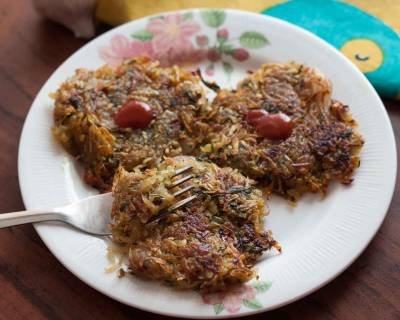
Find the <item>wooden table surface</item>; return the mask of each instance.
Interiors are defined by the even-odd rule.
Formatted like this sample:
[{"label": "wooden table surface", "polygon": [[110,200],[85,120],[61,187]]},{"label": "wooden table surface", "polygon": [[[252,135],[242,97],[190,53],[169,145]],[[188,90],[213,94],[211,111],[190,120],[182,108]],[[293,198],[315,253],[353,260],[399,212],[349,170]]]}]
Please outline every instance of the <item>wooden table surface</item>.
[{"label": "wooden table surface", "polygon": [[[86,42],[73,37],[71,32],[59,25],[41,20],[30,6],[30,1],[16,0],[10,1],[0,6],[0,189],[0,212],[20,211],[24,209],[18,184],[17,161],[18,142],[25,117],[34,98],[40,88],[53,71],[71,54]],[[31,225],[23,226],[0,230],[0,319],[149,319],[168,319],[123,305],[101,294],[79,280],[62,266],[43,244]],[[400,319],[400,190],[398,184],[387,216],[380,230],[363,254],[342,274],[326,286],[307,297],[292,304],[270,312],[251,317],[253,319],[355,319]],[[400,133],[400,102],[384,100],[397,137]]]}]

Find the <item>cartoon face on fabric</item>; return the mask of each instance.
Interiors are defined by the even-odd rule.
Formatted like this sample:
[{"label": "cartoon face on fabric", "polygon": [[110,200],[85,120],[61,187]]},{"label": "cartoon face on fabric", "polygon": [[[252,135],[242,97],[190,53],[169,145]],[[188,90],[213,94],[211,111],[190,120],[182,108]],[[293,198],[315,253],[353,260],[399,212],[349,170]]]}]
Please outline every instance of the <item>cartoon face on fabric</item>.
[{"label": "cartoon face on fabric", "polygon": [[372,72],[380,68],[383,62],[383,52],[381,48],[377,43],[372,40],[363,38],[365,39],[353,39],[348,41],[340,48],[341,52],[349,58],[361,71],[365,73]]},{"label": "cartoon face on fabric", "polygon": [[367,77],[383,97],[400,97],[400,38],[397,33],[380,20],[350,4],[331,0],[316,0],[312,1],[302,0],[294,0],[288,2],[284,1],[277,5],[268,8],[261,13],[282,19],[304,28],[319,36],[336,47],[354,63]]}]

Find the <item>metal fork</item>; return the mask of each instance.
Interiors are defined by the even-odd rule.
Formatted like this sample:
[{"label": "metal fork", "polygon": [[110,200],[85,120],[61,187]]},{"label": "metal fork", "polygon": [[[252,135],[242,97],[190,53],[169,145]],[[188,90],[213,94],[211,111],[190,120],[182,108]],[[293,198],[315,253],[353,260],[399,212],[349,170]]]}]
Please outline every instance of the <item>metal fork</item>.
[{"label": "metal fork", "polygon": [[[152,222],[160,219],[187,205],[187,204],[197,198],[196,194],[186,198],[165,209],[160,211],[157,215],[153,216],[147,223],[151,223]],[[193,174],[189,174],[173,182],[168,188],[172,189],[176,187],[193,178]],[[177,197],[190,190],[194,188],[193,184],[188,186],[177,191],[172,196]],[[192,169],[192,165],[189,165],[175,171],[173,178]]]},{"label": "metal fork", "polygon": [[[48,221],[60,221],[68,224],[84,232],[95,235],[106,236],[111,234],[109,227],[110,221],[110,216],[112,204],[112,193],[106,193],[89,197],[65,206],[47,210],[31,210],[0,214],[0,228],[4,228],[22,224],[33,223]],[[193,195],[178,202],[162,211],[151,219],[151,222],[159,219],[186,205],[197,197]],[[169,187],[170,190],[193,178],[192,173],[173,182]],[[173,177],[176,177],[190,170],[192,166],[187,166],[175,171]],[[190,185],[177,191],[173,194],[176,198],[194,187]]]}]

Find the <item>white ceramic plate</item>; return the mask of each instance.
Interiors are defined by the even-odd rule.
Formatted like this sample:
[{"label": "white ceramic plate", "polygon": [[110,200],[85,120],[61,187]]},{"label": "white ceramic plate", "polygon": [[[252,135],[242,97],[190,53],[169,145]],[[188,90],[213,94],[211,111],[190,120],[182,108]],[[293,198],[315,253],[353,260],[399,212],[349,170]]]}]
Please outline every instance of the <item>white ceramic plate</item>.
[{"label": "white ceramic plate", "polygon": [[[252,282],[239,290],[219,296],[201,296],[194,292],[180,292],[154,282],[143,280],[130,276],[119,279],[115,274],[106,274],[104,270],[109,264],[106,255],[107,244],[103,239],[87,235],[58,224],[37,224],[35,228],[52,253],[73,273],[92,287],[117,300],[137,308],[168,315],[196,318],[224,317],[249,314],[272,309],[300,298],[329,282],[347,267],[365,248],[376,232],[384,218],[393,193],[396,174],[396,153],[393,132],[386,112],[378,96],[366,79],[348,60],[332,47],[313,35],[295,26],[273,18],[234,10],[214,11],[189,10],[149,17],[128,23],[108,32],[87,44],[68,59],[56,70],[37,95],[25,123],[19,150],[19,177],[24,203],[28,209],[59,206],[95,193],[82,182],[80,168],[54,141],[50,133],[52,122],[52,100],[47,96],[78,67],[97,68],[105,62],[115,63],[127,55],[145,53],[162,60],[164,64],[190,60],[197,62],[205,73],[224,87],[231,87],[250,69],[255,69],[265,62],[295,60],[318,68],[332,81],[334,89],[333,96],[349,105],[366,142],[362,152],[361,167],[356,171],[354,183],[348,187],[337,184],[331,186],[327,197],[323,200],[316,196],[305,196],[294,209],[279,197],[273,197],[269,202],[271,213],[265,221],[283,247],[283,254],[259,262],[257,266],[261,282]],[[212,48],[218,42],[222,54],[216,54]]]}]

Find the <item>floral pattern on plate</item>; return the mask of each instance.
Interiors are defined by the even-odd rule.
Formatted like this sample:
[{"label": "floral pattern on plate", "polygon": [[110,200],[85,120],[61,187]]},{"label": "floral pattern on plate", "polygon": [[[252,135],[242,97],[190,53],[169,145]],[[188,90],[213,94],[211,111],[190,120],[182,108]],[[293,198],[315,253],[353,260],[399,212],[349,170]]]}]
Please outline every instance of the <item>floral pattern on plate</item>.
[{"label": "floral pattern on plate", "polygon": [[223,26],[226,19],[226,12],[222,10],[207,10],[201,12],[199,21],[196,20],[192,12],[170,14],[149,18],[144,29],[137,31],[129,36],[121,34],[114,35],[111,39],[109,45],[100,48],[99,55],[104,61],[112,65],[117,65],[125,59],[135,56],[145,55],[155,60],[159,60],[162,66],[198,64],[205,61],[204,70],[209,77],[214,76],[215,66],[220,65],[228,78],[233,71],[235,63],[239,63],[249,59],[253,50],[262,48],[269,44],[268,40],[262,33],[252,30],[243,32],[237,37],[231,37],[229,29]]},{"label": "floral pattern on plate", "polygon": [[203,294],[202,297],[204,303],[208,304],[213,305],[214,311],[216,315],[220,314],[224,309],[229,313],[233,314],[238,312],[243,305],[248,308],[253,309],[258,309],[263,307],[260,301],[255,298],[258,293],[264,293],[271,287],[272,283],[263,281],[256,281],[255,283],[249,284],[244,284],[230,289],[230,290],[223,292]]}]

